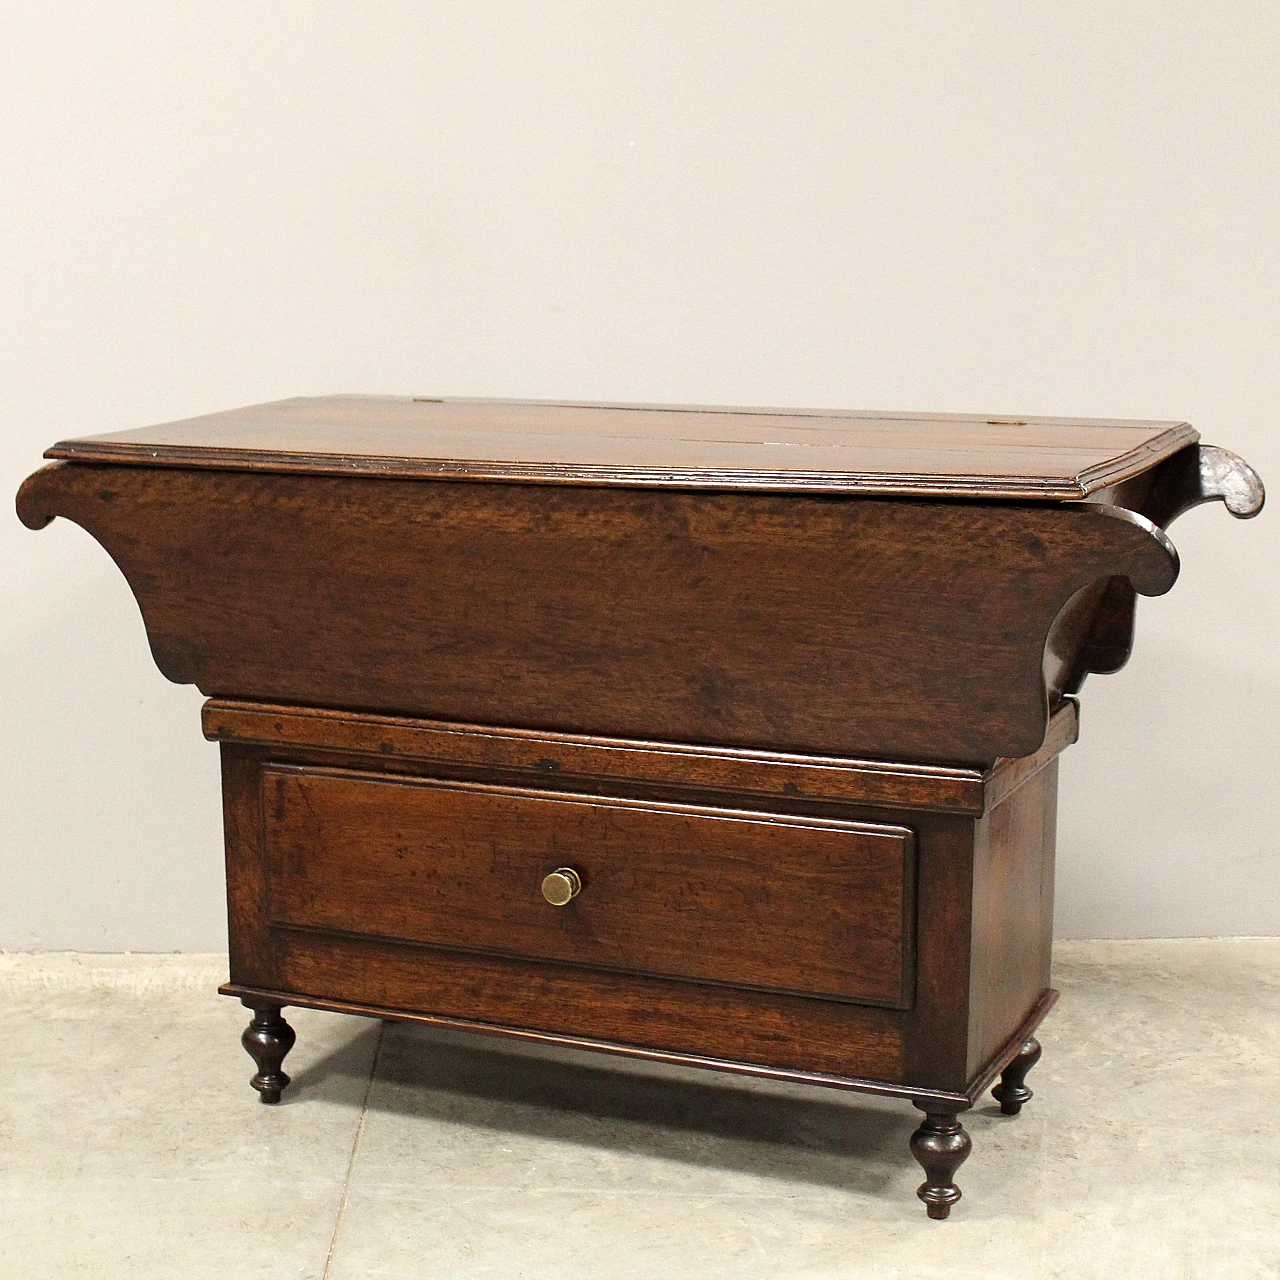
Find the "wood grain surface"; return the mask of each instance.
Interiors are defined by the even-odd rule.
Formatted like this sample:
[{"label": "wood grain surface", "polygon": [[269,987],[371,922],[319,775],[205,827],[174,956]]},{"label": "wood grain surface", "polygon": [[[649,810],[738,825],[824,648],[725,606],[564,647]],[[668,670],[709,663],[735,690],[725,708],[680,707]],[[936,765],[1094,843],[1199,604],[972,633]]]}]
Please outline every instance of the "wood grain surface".
[{"label": "wood grain surface", "polygon": [[517,786],[535,786],[645,798],[681,799],[684,794],[748,809],[765,805],[775,812],[804,812],[803,805],[831,803],[981,816],[1055,759],[1078,736],[1078,706],[1069,698],[1055,711],[1042,749],[1033,756],[999,760],[985,768],[800,756],[771,752],[640,741],[428,721],[322,709],[209,700],[201,711],[205,736],[231,746],[257,745],[300,762],[432,775],[466,781],[491,780]]},{"label": "wood grain surface", "polygon": [[[279,1008],[298,1003],[908,1097],[927,1113],[914,1141],[932,1217],[946,1216],[968,1140],[956,1119],[1003,1069],[1000,1104],[1012,1113],[1030,1096],[1022,1080],[1040,1050],[1030,1037],[1048,1009],[1058,753],[1077,736],[1073,692],[1088,672],[1118,669],[1132,646],[1135,595],[1168,591],[1179,561],[1161,526],[1206,500],[1248,519],[1263,508],[1263,484],[1243,460],[1197,441],[1187,424],[358,397],[288,401],[56,446],[18,494],[18,515],[33,529],[65,515],[101,541],[134,589],[159,669],[210,694],[203,725],[222,751],[232,992],[257,1011],[245,1036],[263,1101],[279,1101],[292,1034]],[[580,892],[555,907],[539,893],[542,878],[560,866]]]},{"label": "wood grain surface", "polygon": [[923,1085],[895,1083],[888,1080],[784,1067],[640,1046],[589,1037],[547,1032],[321,996],[285,992],[227,982],[219,988],[220,994],[241,999],[247,1006],[268,1002],[456,1030],[479,1036],[566,1047],[675,1065],[890,1097],[973,1106],[993,1080],[1012,1061],[1055,1004],[1060,993],[1049,989],[1016,1033],[964,1090],[932,1089]]},{"label": "wood grain surface", "polygon": [[[262,775],[271,921],[481,952],[905,1007],[911,1000],[914,853],[912,832],[904,828],[737,812],[700,806],[661,804],[300,767],[271,766]],[[539,892],[542,878],[562,865],[576,870],[584,887],[567,906],[551,906]]]},{"label": "wood grain surface", "polygon": [[1187,423],[783,409],[746,409],[363,396],[293,398],[137,430],[59,442],[46,457],[155,466],[207,467],[557,483],[800,490],[869,494],[1076,500],[1146,470],[1199,437]]},{"label": "wood grain surface", "polygon": [[975,824],[967,1073],[974,1074],[1016,1031],[1030,1009],[1049,986],[1052,947],[1058,763],[1056,759]]},{"label": "wood grain surface", "polygon": [[1098,580],[1123,575],[1144,595],[1167,591],[1177,575],[1176,553],[1159,529],[1123,509],[1099,505],[934,503],[795,495],[445,483],[63,463],[35,474],[21,492],[20,511],[30,525],[60,513],[87,528],[113,555],[138,597],[155,658],[163,673],[213,696],[630,738],[932,763],[981,762],[1033,754],[1041,745],[1058,692],[1046,685],[1043,650],[1054,619],[1076,593]]},{"label": "wood grain surface", "polygon": [[[720,774],[720,757],[685,761],[684,803],[634,802],[647,786],[647,744],[633,744],[627,763],[579,743],[587,764],[610,761],[607,773],[581,782],[587,793],[563,793],[564,776],[517,767],[530,740],[519,734],[509,752],[476,762],[484,731],[472,728],[406,752],[409,729],[381,723],[382,739],[370,741],[366,716],[347,735],[336,712],[307,718],[307,742],[290,719],[279,742],[268,742],[278,711],[214,704],[206,725],[250,729],[256,741],[224,739],[232,982],[242,988],[445,1019],[472,1020],[519,1035],[592,1037],[636,1053],[700,1055],[765,1070],[810,1071],[959,1096],[983,1069],[999,1070],[999,1029],[1022,1027],[1046,999],[1056,753],[1074,737],[1074,710],[1063,709],[1042,757],[1001,763],[986,779],[985,817],[795,795],[787,790],[791,762],[756,758],[751,767],[776,779]],[[915,881],[902,944],[914,975],[901,1009],[774,990],[802,968],[825,989],[842,965],[856,976],[866,957],[835,937],[864,907],[831,899],[827,837],[862,824],[911,832]],[[611,899],[602,913],[563,918],[536,897],[536,879],[566,850],[592,850],[579,908],[604,884]],[[763,937],[743,938],[743,923],[760,910],[760,878],[777,873],[769,897],[794,891],[775,921],[757,918]],[[671,911],[645,878],[659,871],[678,887],[696,877],[694,911]],[[648,822],[694,818],[669,849],[656,846]],[[638,835],[605,824],[597,810],[638,814]],[[640,889],[642,906],[634,923],[613,916],[614,904]],[[904,922],[896,892],[879,899],[885,910],[879,932]],[[612,969],[619,948],[666,975]],[[613,879],[595,876],[600,849],[620,854]],[[527,815],[508,815],[512,799],[528,807]],[[671,973],[685,951],[690,957],[680,978]],[[586,817],[547,815],[552,805]],[[544,738],[551,753],[570,745]],[[740,778],[756,791],[732,792]],[[336,781],[342,797],[323,794]],[[474,803],[496,806],[477,816]]]},{"label": "wood grain surface", "polygon": [[458,953],[433,948],[282,928],[275,930],[280,990],[323,997],[333,995],[375,1007],[423,1012],[550,1034],[586,1037],[626,1045],[786,1068],[856,1075],[893,1082],[902,1079],[902,1015],[884,1008],[501,957]]}]

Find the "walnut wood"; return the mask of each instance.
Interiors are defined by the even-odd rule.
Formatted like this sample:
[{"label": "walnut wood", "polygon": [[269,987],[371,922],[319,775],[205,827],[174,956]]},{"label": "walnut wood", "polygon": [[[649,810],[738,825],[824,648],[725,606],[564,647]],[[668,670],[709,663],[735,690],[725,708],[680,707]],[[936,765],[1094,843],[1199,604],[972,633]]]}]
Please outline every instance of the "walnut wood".
[{"label": "walnut wood", "polygon": [[[391,779],[378,774],[272,765],[262,775],[271,923],[428,944],[433,946],[902,1007],[912,998],[914,836],[907,828],[765,814],[429,780]],[[571,866],[583,880],[583,891],[565,908],[550,907],[538,889],[543,876],[560,865]]]},{"label": "walnut wood", "polygon": [[228,744],[274,745],[297,755],[308,748],[337,753],[383,769],[429,765],[448,776],[490,778],[562,788],[623,784],[635,795],[650,787],[692,789],[704,795],[787,803],[808,800],[980,816],[1048,764],[1078,737],[1078,705],[1069,698],[1054,713],[1043,745],[1034,756],[1000,760],[984,768],[898,764],[887,761],[838,759],[518,730],[306,708],[209,700],[201,713],[206,737]]},{"label": "walnut wood", "polygon": [[987,763],[1036,753],[1046,738],[1051,697],[1044,675],[1044,647],[1055,617],[1077,592],[1098,579],[1124,574],[1143,594],[1166,592],[1177,575],[1177,555],[1162,533],[1139,516],[1105,505],[1033,506],[838,500],[801,495],[547,488],[76,465],[36,473],[20,495],[20,513],[34,526],[60,513],[87,528],[114,556],[137,595],[157,663],[167,676],[216,696],[619,737],[906,761]]},{"label": "walnut wood", "polygon": [[497,956],[480,955],[282,926],[273,931],[279,959],[275,990],[319,997],[337,996],[371,1008],[425,1012],[448,1018],[654,1049],[671,1053],[902,1083],[902,1014],[884,1008]]},{"label": "walnut wood", "polygon": [[[1077,738],[1075,691],[1088,673],[1119,669],[1132,647],[1135,595],[1168,591],[1179,565],[1163,527],[1189,507],[1217,498],[1244,519],[1262,509],[1263,486],[1246,463],[1199,440],[1187,424],[333,397],[284,402],[56,446],[18,493],[18,515],[34,529],[60,514],[85,527],[112,554],[135,593],[159,669],[208,693],[204,731],[222,746],[231,982],[222,988],[256,1011],[244,1038],[263,1102],[279,1101],[293,1035],[280,1009],[297,1004],[908,1098],[926,1114],[912,1141],[930,1217],[947,1216],[970,1141],[957,1117],[991,1086],[1006,1113],[1025,1103],[1037,1027],[1057,997],[1049,987],[1058,753]],[[559,908],[541,899],[542,876],[572,866],[582,891]]]},{"label": "walnut wood", "polygon": [[969,1083],[963,1093],[969,1107],[973,1106],[996,1078],[1018,1054],[1027,1040],[1031,1038],[1049,1012],[1057,1002],[1060,992],[1051,989],[1045,992],[1032,1011],[1009,1040],[977,1074]]},{"label": "walnut wood", "polygon": [[707,1069],[725,1073],[825,1087],[963,1109],[972,1107],[1055,1004],[1059,992],[1049,991],[1019,1032],[965,1092],[956,1092],[857,1077],[786,1068],[683,1053],[617,1042],[481,1022],[476,1020],[384,1007],[340,999],[293,994],[226,983],[219,988],[220,994],[241,999],[246,997],[388,1021],[438,1027],[506,1040],[568,1047],[646,1061]]},{"label": "walnut wood", "polygon": [[1182,450],[1171,456],[1152,472],[1149,494],[1141,509],[1155,523],[1165,527],[1186,510],[1205,503],[1221,500],[1232,515],[1242,519],[1253,518],[1261,512],[1265,502],[1265,491],[1260,477],[1243,459],[1223,448],[1201,444],[1194,448]]},{"label": "walnut wood", "polygon": [[291,1079],[282,1069],[282,1061],[295,1043],[296,1033],[282,1015],[282,1005],[252,997],[242,999],[243,1004],[254,1011],[254,1016],[242,1036],[242,1045],[254,1060],[258,1070],[249,1083],[259,1094],[261,1103],[275,1104],[280,1102],[283,1089],[289,1085]]},{"label": "walnut wood", "polygon": [[1054,867],[1058,765],[1056,760],[973,825],[973,863],[966,1078],[971,1077],[1015,1032],[1025,1015],[1049,986],[1052,940]]},{"label": "walnut wood", "polygon": [[926,1181],[917,1189],[917,1195],[925,1203],[929,1219],[940,1220],[948,1218],[951,1208],[961,1197],[961,1192],[954,1182],[955,1173],[971,1152],[972,1142],[959,1119],[957,1111],[940,1109],[934,1104],[915,1104],[926,1112],[920,1126],[912,1136],[909,1148],[926,1173]]},{"label": "walnut wood", "polygon": [[[850,823],[871,819],[912,831],[916,850],[916,939],[901,952],[916,971],[909,1007],[898,1011],[849,1005],[837,1016],[828,1002],[709,985],[584,969],[568,948],[558,962],[485,955],[450,949],[362,937],[359,930],[401,934],[367,904],[359,919],[341,916],[343,902],[372,904],[386,896],[392,916],[413,893],[383,893],[376,874],[361,886],[362,849],[387,839],[409,854],[418,836],[395,804],[365,812],[370,835],[361,834],[359,807],[336,827],[323,799],[316,828],[316,795],[271,791],[264,811],[261,779],[256,787],[243,780],[228,798],[243,811],[228,814],[229,827],[243,834],[237,861],[246,882],[265,886],[251,913],[231,913],[233,953],[260,956],[271,971],[251,985],[279,995],[346,998],[377,1008],[417,1008],[423,1012],[777,1067],[823,1071],[963,1096],[981,1065],[1002,1048],[989,1029],[1003,1025],[1024,1040],[1045,1010],[1047,979],[1035,988],[1014,948],[1022,934],[974,925],[975,886],[1004,883],[975,873],[975,851],[992,842],[972,816],[777,799],[772,807],[806,804]],[[240,779],[257,769],[270,787],[272,777],[330,781],[335,760],[375,767],[387,757],[327,750],[323,765],[304,760],[310,750],[292,741],[275,745],[223,742],[223,752]],[[1044,764],[1024,779],[1009,765],[1010,780],[990,815],[1028,805],[1038,812],[1056,787],[1056,771]],[[299,835],[289,861],[303,881],[295,886],[269,875],[269,838],[276,810]],[[294,900],[309,904],[331,900],[336,914],[303,916],[311,925],[272,923],[261,903],[269,897],[278,918]],[[401,760],[398,767],[421,772],[395,775],[389,793],[432,791],[438,784],[404,785],[439,772],[439,762]],[[717,791],[720,819],[759,821],[758,798]],[[317,717],[313,725],[329,740],[370,748],[363,733],[345,734],[336,717]],[[272,712],[214,708],[217,724],[258,726]],[[600,797],[558,793],[563,777],[543,773],[550,803],[600,803]],[[802,940],[775,948],[774,968],[786,967],[791,949],[803,950],[807,921],[798,920],[791,933]],[[679,921],[670,933],[695,953],[707,944],[698,929]],[[596,791],[625,797],[635,784],[598,777]],[[1003,965],[1022,975],[1010,985],[984,982]],[[709,893],[735,901],[733,872]],[[352,877],[324,845],[352,851]],[[432,910],[435,899],[419,892],[410,913]],[[1043,850],[1037,843],[1024,852],[1036,871],[1039,876]],[[449,824],[465,848],[470,821]],[[490,795],[489,787],[453,787],[464,795]],[[988,1052],[973,1049],[975,1034],[987,1034]],[[1074,736],[1073,712],[1064,717],[1065,741]],[[531,870],[527,902],[540,905]],[[616,832],[612,847],[627,855],[627,844]],[[688,847],[695,854],[707,837],[693,837]],[[756,781],[765,791],[781,789],[763,778]],[[643,883],[642,862],[631,873]],[[703,776],[693,758],[688,773]],[[533,780],[514,793],[529,795]],[[575,828],[556,822],[559,834]]]},{"label": "walnut wood", "polygon": [[917,899],[916,1004],[901,1016],[904,1024],[902,1079],[952,1092],[963,1092],[968,1080],[969,975],[972,928],[973,863],[975,820],[945,815],[921,815],[912,824],[917,835]]},{"label": "walnut wood", "polygon": [[[1221,500],[1233,516],[1245,520],[1260,514],[1265,501],[1265,489],[1257,473],[1237,455],[1217,447],[1202,444],[1178,451],[1151,470],[1104,491],[1098,497],[1139,513],[1165,530],[1181,513],[1201,504]],[[1120,576],[1087,588],[1060,616],[1048,645],[1046,675],[1050,686],[1069,694],[1078,691],[1088,673],[1110,674],[1120,670],[1129,658],[1134,640],[1136,596],[1130,583]]]},{"label": "walnut wood", "polygon": [[[977,817],[985,815],[1009,798],[1016,791],[1054,763],[1063,750],[1078,741],[1078,705],[1073,698],[1066,698],[1051,719],[1044,743],[1035,754],[1016,759],[1000,759],[984,776],[984,805]],[[1056,788],[1056,774],[1052,785]]]},{"label": "walnut wood", "polygon": [[1141,472],[1198,438],[1188,423],[957,415],[587,404],[396,397],[332,396],[279,401],[137,430],[61,442],[46,457],[142,465],[285,470],[318,474],[429,477],[576,484],[604,483],[689,488],[766,488],[870,494],[1076,500]]},{"label": "walnut wood", "polygon": [[229,965],[231,981],[251,986],[270,985],[275,969],[274,950],[269,930],[267,866],[262,854],[261,835],[263,828],[261,773],[265,752],[224,746],[221,750],[225,863],[229,929]]},{"label": "walnut wood", "polygon": [[1030,1037],[1022,1045],[1018,1053],[1003,1071],[1000,1082],[992,1091],[993,1095],[1000,1104],[1002,1113],[1011,1116],[1020,1115],[1021,1108],[1034,1096],[1032,1091],[1025,1086],[1025,1077],[1040,1059],[1042,1052],[1040,1044],[1034,1037]]},{"label": "walnut wood", "polygon": [[1078,609],[1063,611],[1070,617],[1060,618],[1061,628],[1057,637],[1051,635],[1048,650],[1061,653],[1061,666],[1055,681],[1067,694],[1077,693],[1088,674],[1112,674],[1123,668],[1131,655],[1135,628],[1136,594],[1126,578],[1113,577],[1088,588],[1080,597]]}]

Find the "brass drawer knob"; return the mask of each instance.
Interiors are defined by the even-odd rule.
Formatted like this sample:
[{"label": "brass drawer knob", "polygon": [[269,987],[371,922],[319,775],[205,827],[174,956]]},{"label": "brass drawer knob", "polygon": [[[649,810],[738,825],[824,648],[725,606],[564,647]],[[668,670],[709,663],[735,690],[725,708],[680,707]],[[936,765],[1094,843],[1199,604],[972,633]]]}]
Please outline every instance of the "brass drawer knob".
[{"label": "brass drawer knob", "polygon": [[580,876],[573,868],[561,867],[548,874],[541,883],[541,892],[546,901],[555,906],[565,906],[581,892],[582,882]]}]

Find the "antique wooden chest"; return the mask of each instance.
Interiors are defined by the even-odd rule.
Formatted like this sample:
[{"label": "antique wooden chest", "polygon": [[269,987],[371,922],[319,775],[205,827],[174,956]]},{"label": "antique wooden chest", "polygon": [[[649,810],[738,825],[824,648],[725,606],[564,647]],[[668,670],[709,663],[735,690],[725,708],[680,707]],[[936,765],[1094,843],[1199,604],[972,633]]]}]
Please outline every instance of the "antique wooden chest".
[{"label": "antique wooden chest", "polygon": [[1171,588],[1179,562],[1164,529],[1184,508],[1219,497],[1242,518],[1262,508],[1262,485],[1244,462],[1199,440],[1187,424],[366,397],[294,399],[55,446],[18,495],[19,515],[33,529],[63,515],[96,536],[129,579],[160,671],[205,692],[204,731],[222,745],[232,994],[255,1012],[245,1037],[262,1101],[279,1101],[293,1035],[280,1010],[292,1004],[429,1023],[896,1096],[925,1113],[911,1145],[927,1176],[918,1193],[937,1219],[960,1197],[953,1177],[971,1145],[958,1117],[991,1085],[1007,1114],[1031,1097],[1023,1080],[1041,1052],[1032,1034],[1056,998],[1050,984],[1057,754],[1077,737],[1076,693],[1087,673],[1118,670],[1131,650],[1135,597]]}]

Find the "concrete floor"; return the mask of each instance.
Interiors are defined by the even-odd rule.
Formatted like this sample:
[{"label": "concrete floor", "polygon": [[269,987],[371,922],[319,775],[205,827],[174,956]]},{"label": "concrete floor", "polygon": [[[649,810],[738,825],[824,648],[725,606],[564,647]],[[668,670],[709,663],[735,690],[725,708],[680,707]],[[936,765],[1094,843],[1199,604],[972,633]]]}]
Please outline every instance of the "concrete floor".
[{"label": "concrete floor", "polygon": [[988,1098],[966,1117],[975,1151],[957,1178],[965,1194],[948,1223],[929,1223],[913,1192],[921,1177],[906,1148],[916,1115],[908,1104],[496,1042],[303,1010],[290,1012],[299,1040],[287,1064],[296,1082],[278,1108],[260,1106],[246,1081],[253,1068],[237,1041],[247,1014],[213,990],[225,974],[223,957],[0,955],[5,1111],[0,1117],[0,1277],[207,1280],[495,1277],[576,1280],[867,1277],[1015,1280],[1280,1277],[1280,939],[1060,943],[1054,973],[1064,996],[1040,1034],[1046,1053],[1028,1081],[1038,1094],[1019,1119],[1003,1118]]}]

